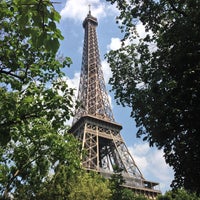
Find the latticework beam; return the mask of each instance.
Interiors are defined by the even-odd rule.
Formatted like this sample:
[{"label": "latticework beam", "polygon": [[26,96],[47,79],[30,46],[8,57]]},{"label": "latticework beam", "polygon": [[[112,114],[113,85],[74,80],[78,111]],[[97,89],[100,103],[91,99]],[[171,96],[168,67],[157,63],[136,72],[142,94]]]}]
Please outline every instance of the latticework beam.
[{"label": "latticework beam", "polygon": [[109,179],[114,172],[114,168],[117,166],[123,170],[122,173],[126,182],[123,186],[130,188],[136,192],[144,194],[150,198],[154,198],[161,192],[154,187],[159,184],[145,180],[141,172],[137,166],[126,145],[120,134],[122,126],[116,123],[114,119],[106,90],[103,74],[101,66],[96,31],[96,27],[98,24],[96,18],[92,17],[90,10],[89,13],[83,23],[85,32],[81,73],[78,95],[78,100],[81,105],[76,111],[72,127],[70,131],[82,142],[82,149],[84,150],[84,154],[82,157],[82,165],[87,170],[93,170],[98,172]]}]

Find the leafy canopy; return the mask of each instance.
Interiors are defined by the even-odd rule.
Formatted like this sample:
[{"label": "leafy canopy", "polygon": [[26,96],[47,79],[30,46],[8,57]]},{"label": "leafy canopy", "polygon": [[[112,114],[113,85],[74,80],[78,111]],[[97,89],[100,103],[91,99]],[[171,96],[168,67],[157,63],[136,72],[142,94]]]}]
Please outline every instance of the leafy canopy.
[{"label": "leafy canopy", "polygon": [[125,184],[125,181],[123,176],[122,173],[123,170],[116,166],[114,168],[114,175],[113,173],[110,179],[110,183],[109,187],[111,191],[111,200],[147,200],[147,197],[144,196],[136,193],[134,193],[134,191],[128,188],[126,188],[122,185]]},{"label": "leafy canopy", "polygon": [[179,189],[175,191],[168,191],[163,195],[161,195],[157,197],[157,200],[183,200],[181,199],[188,200],[199,200],[200,198],[194,193],[190,193],[183,189]]},{"label": "leafy canopy", "polygon": [[80,168],[79,153],[79,145],[77,141],[67,133],[68,128],[65,124],[72,114],[73,100],[72,102],[73,91],[63,80],[64,74],[61,70],[66,66],[70,66],[71,60],[67,58],[60,60],[56,56],[59,45],[59,40],[64,39],[56,25],[59,21],[60,17],[59,13],[55,10],[51,1],[47,0],[2,0],[0,3],[1,10],[0,15],[0,114],[0,193],[4,199],[8,199],[13,196],[16,199],[40,199],[45,196],[50,192],[44,188],[50,188],[57,192],[55,195],[60,199],[64,199],[69,190],[68,182]]},{"label": "leafy canopy", "polygon": [[69,196],[69,200],[83,200],[81,199],[90,200],[100,200],[104,199],[105,200],[109,200],[111,196],[111,191],[109,188],[109,182],[108,178],[107,180],[102,177],[98,174],[94,172],[88,172],[84,171],[76,178],[72,184]]},{"label": "leafy canopy", "polygon": [[[141,137],[148,142],[151,146],[156,145],[159,149],[163,148],[166,161],[175,170],[175,178],[172,184],[173,188],[185,187],[186,189],[200,193],[199,185],[200,173],[200,161],[199,157],[200,153],[200,125],[199,121],[200,115],[200,106],[199,102],[200,96],[200,27],[199,19],[200,15],[200,2],[197,0],[186,0],[182,1],[162,0],[157,1],[151,0],[144,1],[134,0],[107,0],[112,3],[115,3],[120,11],[117,21],[124,35],[121,48],[115,51],[110,51],[107,58],[113,72],[113,76],[110,80],[113,89],[118,103],[132,108],[131,116],[135,118],[138,129],[137,136]],[[146,31],[146,35],[141,38],[138,32],[138,24],[143,25]]]}]

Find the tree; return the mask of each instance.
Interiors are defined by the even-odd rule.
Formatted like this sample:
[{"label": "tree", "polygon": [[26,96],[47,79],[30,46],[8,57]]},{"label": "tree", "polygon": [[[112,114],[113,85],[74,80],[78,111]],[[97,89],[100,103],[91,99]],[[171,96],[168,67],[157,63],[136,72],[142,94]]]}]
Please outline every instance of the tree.
[{"label": "tree", "polygon": [[122,175],[122,169],[120,169],[117,165],[114,169],[114,172],[111,177],[110,181],[111,185],[110,183],[110,188],[112,192],[112,198],[110,199],[114,200],[118,200],[123,199],[123,189],[124,191],[123,185],[125,182],[125,181]]},{"label": "tree", "polygon": [[[39,197],[48,195],[49,191],[44,189],[46,186],[55,188],[59,197],[58,199],[63,199],[69,188],[69,180],[80,169],[79,152],[79,144],[74,137],[67,133],[68,128],[65,124],[72,114],[73,100],[72,102],[73,91],[63,80],[64,73],[62,71],[63,67],[71,65],[71,60],[68,58],[63,58],[61,62],[57,56],[57,51],[59,47],[59,40],[64,39],[60,31],[56,26],[61,16],[55,10],[51,1],[35,0],[2,0],[0,4],[1,9],[0,14],[0,112],[0,192],[2,199],[8,199],[12,197],[16,199],[42,199]],[[66,187],[62,188],[62,182]]]},{"label": "tree", "polygon": [[131,189],[123,188],[122,197],[122,199],[120,200],[148,200],[148,198],[141,194],[137,194],[132,191]]},{"label": "tree", "polygon": [[194,193],[189,193],[185,190],[183,189],[179,189],[175,191],[169,191],[167,192],[163,195],[158,196],[158,198],[156,199],[161,200],[183,200],[181,199],[188,200],[199,200],[199,197]]},{"label": "tree", "polygon": [[89,172],[83,172],[77,177],[71,187],[71,190],[69,196],[69,200],[83,200],[81,199],[90,200],[100,200],[104,199],[105,200],[109,200],[111,195],[111,192],[109,188],[109,180],[107,179],[105,179],[100,175],[93,172],[87,173]]},{"label": "tree", "polygon": [[110,179],[110,184],[109,186],[111,190],[111,200],[147,200],[147,198],[142,195],[135,194],[131,189],[126,188],[123,186],[125,182],[124,178],[122,174],[122,171],[124,171],[117,166],[114,169],[114,175],[113,173]]},{"label": "tree", "polygon": [[[117,20],[124,35],[121,48],[115,51],[110,51],[107,58],[114,76],[109,80],[118,103],[124,106],[128,106],[132,108],[131,116],[135,119],[138,129],[137,136],[149,142],[150,146],[156,145],[159,149],[163,148],[166,162],[174,168],[175,176],[171,186],[174,188],[184,187],[188,190],[200,193],[199,183],[200,175],[200,161],[199,157],[200,153],[199,143],[200,139],[200,107],[199,103],[200,95],[200,27],[199,19],[200,15],[200,2],[196,0],[175,1],[169,0],[162,0],[158,1],[150,0],[144,1],[132,0],[128,1],[122,0],[107,0],[112,3],[115,3],[120,11],[120,14]],[[145,28],[147,35],[141,38],[137,31],[138,24],[142,24]]]}]

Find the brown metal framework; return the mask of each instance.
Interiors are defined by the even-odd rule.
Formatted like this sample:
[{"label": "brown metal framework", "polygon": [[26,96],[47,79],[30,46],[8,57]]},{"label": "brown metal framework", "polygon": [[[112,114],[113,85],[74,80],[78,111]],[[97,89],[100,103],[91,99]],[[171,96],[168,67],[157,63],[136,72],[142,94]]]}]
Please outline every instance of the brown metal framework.
[{"label": "brown metal framework", "polygon": [[92,16],[90,11],[83,23],[85,32],[81,73],[78,97],[78,101],[82,104],[76,111],[73,121],[71,131],[82,143],[82,148],[84,149],[85,155],[82,162],[84,169],[97,171],[105,177],[109,178],[113,173],[114,166],[118,166],[123,170],[122,174],[126,182],[124,186],[130,188],[136,192],[144,194],[150,198],[154,198],[161,192],[156,188],[159,184],[145,180],[142,174],[136,164],[120,134],[122,126],[116,123],[113,116],[106,89],[101,65],[96,32],[96,28],[98,24],[97,19]]}]

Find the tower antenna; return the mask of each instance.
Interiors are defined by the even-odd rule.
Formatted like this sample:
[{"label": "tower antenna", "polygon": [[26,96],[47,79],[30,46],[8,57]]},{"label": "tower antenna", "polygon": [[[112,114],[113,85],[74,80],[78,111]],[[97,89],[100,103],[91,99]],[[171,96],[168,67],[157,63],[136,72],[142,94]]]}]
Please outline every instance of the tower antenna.
[{"label": "tower antenna", "polygon": [[91,14],[91,5],[90,4],[88,5],[89,9],[89,14]]}]

